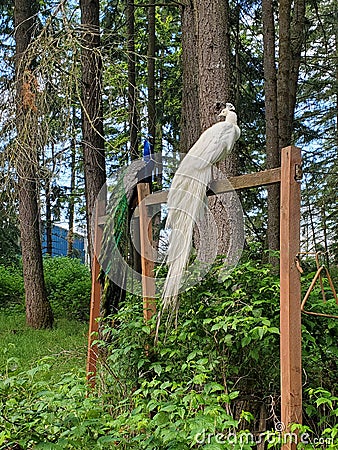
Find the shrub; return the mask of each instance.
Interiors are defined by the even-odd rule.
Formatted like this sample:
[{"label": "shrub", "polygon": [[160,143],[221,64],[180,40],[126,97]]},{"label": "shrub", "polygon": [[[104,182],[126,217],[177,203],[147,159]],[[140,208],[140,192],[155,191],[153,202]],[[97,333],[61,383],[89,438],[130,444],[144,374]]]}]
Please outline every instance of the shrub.
[{"label": "shrub", "polygon": [[[87,267],[82,264],[80,260],[66,257],[58,257],[50,258],[48,257],[44,259],[44,270],[45,280],[48,298],[51,304],[53,311],[56,316],[65,316],[72,319],[88,320],[89,315],[89,310],[91,283],[90,273]],[[19,262],[16,266],[4,266],[0,265],[0,307],[9,307],[24,303],[24,287],[22,271],[22,267]]]},{"label": "shrub", "polygon": [[[199,448],[250,449],[251,443],[245,446],[237,445],[219,444],[214,440],[218,433],[225,436],[229,431],[236,432],[238,437],[249,427],[254,436],[261,431],[259,420],[262,404],[270,415],[267,425],[267,436],[273,436],[273,430],[280,416],[279,325],[279,276],[270,271],[270,267],[254,262],[245,262],[229,273],[222,274],[222,267],[215,266],[212,271],[203,281],[180,297],[181,304],[176,328],[169,328],[164,316],[161,323],[158,346],[153,346],[155,324],[153,319],[147,327],[142,319],[142,302],[139,298],[128,296],[119,313],[111,317],[106,332],[111,338],[111,344],[100,343],[108,347],[108,357],[105,363],[103,380],[106,391],[110,393],[112,404],[119,405],[120,431],[117,439],[121,448],[150,449],[182,449],[195,448],[196,436],[211,436],[211,441]],[[335,424],[338,409],[334,408],[330,416],[323,421],[326,413],[313,406],[311,395],[325,379],[325,392],[332,392],[333,400],[336,388],[335,380],[326,376],[331,369],[334,376],[338,353],[333,349],[338,326],[332,319],[323,323],[311,317],[303,316],[303,340],[305,384],[304,397],[304,413],[306,425],[303,431],[311,436],[312,442],[298,448],[321,448],[321,442],[326,442],[329,448],[337,448],[338,428]],[[278,441],[281,437],[277,431],[274,439],[278,445],[269,444],[269,448],[280,448]],[[314,323],[321,328],[321,335],[315,332]],[[128,393],[133,393],[128,400]],[[331,405],[328,401],[324,406]]]},{"label": "shrub", "polygon": [[[212,273],[196,286],[181,296],[181,304],[176,328],[166,327],[166,317],[162,318],[158,345],[154,348],[153,321],[150,327],[143,324],[142,301],[138,298],[129,296],[119,313],[109,319],[115,326],[107,326],[107,334],[111,336],[111,344],[103,344],[109,347],[104,378],[105,388],[110,394],[112,403],[123,405],[119,411],[121,430],[118,440],[122,448],[149,449],[186,449],[197,446],[199,437],[203,435],[212,436],[200,448],[243,448],[240,444],[231,446],[217,444],[217,434],[226,435],[233,431],[244,432],[251,420],[250,429],[258,431],[258,422],[253,421],[253,412],[257,417],[260,406],[270,396],[277,399],[279,388],[278,350],[279,340],[279,294],[278,277],[271,274],[269,268],[255,263],[245,263],[235,269],[231,274],[223,273],[223,278],[219,280],[219,267],[215,266]],[[126,401],[128,392],[133,393],[130,399]],[[248,443],[247,448],[254,446]]]},{"label": "shrub", "polygon": [[22,270],[19,264],[17,267],[11,266],[7,267],[0,265],[0,307],[6,307],[22,303],[23,299],[24,291],[23,279]]},{"label": "shrub", "polygon": [[79,260],[66,257],[58,257],[50,258],[48,257],[44,259],[44,266],[45,280],[48,297],[52,307],[53,311],[56,316],[65,316],[75,319],[87,320],[89,315],[89,309],[91,285],[90,273],[87,267]]},{"label": "shrub", "polygon": [[[167,327],[164,317],[161,325],[158,345],[153,347],[155,317],[146,325],[143,320],[142,299],[128,295],[119,312],[110,318],[104,331],[112,338],[110,343],[97,342],[108,347],[108,355],[99,372],[99,398],[93,394],[86,397],[86,386],[83,376],[65,374],[60,381],[51,381],[49,360],[44,360],[38,367],[18,374],[9,360],[5,369],[0,369],[0,403],[0,448],[15,448],[15,443],[26,449],[84,449],[187,450],[191,448],[245,450],[255,447],[255,437],[261,437],[262,429],[258,426],[259,406],[265,403],[270,417],[267,424],[267,448],[280,449],[281,434],[273,426],[279,415],[279,340],[278,333],[279,311],[279,293],[278,276],[272,274],[267,266],[247,262],[237,267],[231,274],[219,275],[217,265],[207,278],[181,296],[181,305],[176,329]],[[293,430],[298,428],[304,440],[297,448],[307,450],[323,448],[338,449],[338,398],[336,394],[336,381],[325,377],[329,370],[335,371],[338,356],[334,346],[338,325],[332,321],[321,323],[321,333],[314,333],[320,321],[305,316],[303,322],[305,387],[304,392],[305,425],[293,424]],[[54,266],[57,281],[61,269]],[[61,259],[47,263],[62,265]]]},{"label": "shrub", "polygon": [[83,374],[65,373],[61,381],[53,382],[50,378],[50,372],[52,360],[45,358],[39,362],[37,366],[27,371],[19,373],[10,373],[5,376],[0,376],[0,449],[43,449],[47,450],[56,449],[99,449],[108,448],[97,442],[100,438],[104,439],[111,420],[110,416],[104,408],[101,400],[93,396],[86,398],[86,386]]}]

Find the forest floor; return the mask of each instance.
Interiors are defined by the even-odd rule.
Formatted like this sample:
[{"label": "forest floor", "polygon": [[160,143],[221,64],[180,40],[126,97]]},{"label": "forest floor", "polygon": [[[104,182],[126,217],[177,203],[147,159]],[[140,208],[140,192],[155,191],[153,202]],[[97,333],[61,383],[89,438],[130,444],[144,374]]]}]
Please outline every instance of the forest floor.
[{"label": "forest floor", "polygon": [[4,309],[0,309],[0,339],[1,343],[0,354],[0,372],[26,371],[36,366],[37,362],[42,359],[48,359],[48,363],[51,364],[50,377],[58,379],[64,374],[70,371],[84,371],[86,366],[87,337],[88,329],[88,324],[64,318],[56,319],[55,324],[52,330],[34,330],[25,325],[25,314],[21,312],[9,312]]}]

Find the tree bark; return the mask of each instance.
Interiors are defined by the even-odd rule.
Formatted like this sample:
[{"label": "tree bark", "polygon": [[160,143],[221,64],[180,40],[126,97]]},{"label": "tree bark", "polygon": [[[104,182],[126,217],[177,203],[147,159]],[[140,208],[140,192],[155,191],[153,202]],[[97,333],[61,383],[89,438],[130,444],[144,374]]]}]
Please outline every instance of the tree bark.
[{"label": "tree bark", "polygon": [[197,40],[195,22],[195,14],[192,2],[189,2],[181,8],[182,34],[182,95],[181,118],[180,151],[185,154],[198,139],[201,133],[199,109],[198,78]]},{"label": "tree bark", "polygon": [[[279,5],[279,57],[277,79],[276,83],[274,18],[272,0],[263,0],[263,23],[264,57],[265,94],[266,122],[267,169],[280,166],[280,149],[292,144],[292,135],[301,53],[304,40],[305,6],[305,0],[295,0],[293,7],[293,16],[291,17],[292,0],[280,0]],[[279,249],[279,232],[280,200],[279,187],[271,185],[268,189],[268,228],[267,237],[269,249],[275,250]],[[272,257],[271,262],[276,266],[276,260]],[[275,134],[278,129],[278,135]]]},{"label": "tree bark", "polygon": [[279,7],[279,54],[278,75],[277,86],[278,122],[279,144],[279,149],[287,146],[291,144],[291,125],[292,121],[289,98],[289,88],[291,56],[290,36],[291,14],[291,0],[280,0]]},{"label": "tree bark", "polygon": [[38,167],[38,160],[37,143],[35,139],[35,131],[38,126],[37,109],[35,103],[36,80],[30,71],[32,69],[31,65],[26,67],[24,59],[25,53],[32,39],[36,4],[30,0],[15,0],[14,10],[16,52],[15,62],[16,78],[16,108],[17,142],[16,161],[18,180],[20,229],[26,306],[26,321],[28,325],[36,329],[53,327],[53,314],[47,298],[44,279],[39,217],[37,171]]},{"label": "tree bark", "polygon": [[132,161],[140,156],[138,147],[139,143],[138,135],[139,121],[137,106],[136,73],[136,64],[135,41],[135,34],[134,13],[135,11],[134,2],[128,0],[127,7],[127,18],[128,62],[128,95],[129,115],[130,137],[130,153]]},{"label": "tree bark", "polygon": [[156,42],[155,19],[155,5],[150,5],[148,8],[148,47],[147,56],[148,74],[147,78],[148,98],[148,131],[149,139],[155,149],[156,131],[156,106],[155,83],[155,53],[156,51],[155,46]]},{"label": "tree bark", "polygon": [[105,158],[103,128],[102,87],[102,63],[100,50],[99,0],[80,0],[81,16],[81,20],[83,32],[82,63],[82,140],[84,163],[85,187],[87,221],[88,235],[88,249],[91,262],[93,256],[92,223],[93,211],[96,199],[100,191],[106,180],[105,171]]},{"label": "tree bark", "polygon": [[[68,224],[67,247],[67,257],[73,257],[74,233],[74,229],[75,207],[75,197],[76,175],[76,139],[74,135],[71,142],[71,159],[70,168],[71,170],[70,189],[68,205]],[[75,113],[72,114],[75,120]]]},{"label": "tree bark", "polygon": [[203,132],[218,120],[218,114],[226,102],[230,100],[230,38],[228,25],[229,21],[229,9],[228,2],[223,0],[194,0],[195,22],[197,38],[197,45],[199,84],[198,88],[199,94],[200,119],[201,131]]},{"label": "tree bark", "polygon": [[301,56],[304,40],[305,10],[305,0],[295,0],[293,7],[293,15],[291,19],[291,0],[281,0],[279,6],[279,26],[280,30],[279,41],[279,56],[278,79],[277,83],[278,105],[279,137],[279,149],[286,147],[292,143],[292,135],[299,71]]},{"label": "tree bark", "polygon": [[52,234],[52,221],[51,200],[51,190],[50,179],[49,174],[48,174],[45,180],[45,184],[46,210],[46,221],[45,225],[46,243],[46,253],[50,256],[52,256],[53,247]]},{"label": "tree bark", "polygon": [[[196,33],[197,37],[198,85],[200,120],[200,127],[202,132],[218,121],[218,115],[220,111],[231,98],[230,36],[229,29],[229,5],[227,0],[195,0],[194,3]],[[217,230],[217,254],[228,255],[231,250],[232,244],[237,238],[234,234],[243,233],[243,226],[240,216],[237,212],[237,197],[235,193],[230,193],[218,197],[214,196],[209,198],[209,211],[205,218],[199,226],[199,235],[204,237],[195,243],[199,247],[200,259],[205,262],[212,261],[213,247],[212,241],[215,237],[210,235],[210,222],[212,214]],[[223,173],[228,176],[235,175],[237,171],[236,155],[233,151],[231,155],[227,155],[226,161],[218,165],[214,178],[220,178],[220,174]]]},{"label": "tree bark", "polygon": [[[266,165],[267,169],[275,168],[280,166],[280,155],[278,137],[277,93],[277,77],[275,51],[275,26],[273,6],[272,0],[263,0],[262,7],[263,34],[264,52],[264,84],[265,98],[266,132]],[[279,250],[280,196],[280,185],[272,185],[268,187],[268,219],[267,238],[268,248],[272,250]],[[277,264],[276,259],[270,258],[270,263]]]},{"label": "tree bark", "polygon": [[293,124],[296,101],[299,73],[301,58],[301,53],[303,49],[305,36],[305,0],[295,0],[292,9],[292,17],[290,31],[290,48],[291,52],[290,65],[290,84],[289,109],[292,116],[291,129],[293,131]]},{"label": "tree bark", "polygon": [[240,59],[241,47],[241,35],[240,37],[241,32],[240,28],[241,18],[241,11],[242,7],[240,3],[236,4],[235,13],[236,22],[235,29],[236,27],[235,37],[235,41],[234,46],[235,52],[235,56],[234,75],[235,83],[233,96],[234,100],[234,104],[237,109],[240,101],[241,77],[241,73],[242,71]]}]

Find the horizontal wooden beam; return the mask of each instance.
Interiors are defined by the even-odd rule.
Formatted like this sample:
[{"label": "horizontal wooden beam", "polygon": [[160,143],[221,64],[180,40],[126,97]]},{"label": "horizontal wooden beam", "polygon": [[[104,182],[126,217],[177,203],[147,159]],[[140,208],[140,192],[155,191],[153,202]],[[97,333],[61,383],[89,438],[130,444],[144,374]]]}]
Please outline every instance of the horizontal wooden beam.
[{"label": "horizontal wooden beam", "polygon": [[211,195],[219,194],[235,190],[240,190],[255,187],[263,186],[280,182],[281,178],[281,168],[275,168],[250,174],[246,174],[222,180],[222,179],[213,181],[210,186],[209,192],[206,194]]},{"label": "horizontal wooden beam", "polygon": [[[208,190],[207,195],[209,196],[233,191],[234,190],[240,190],[255,187],[263,186],[280,182],[281,178],[281,168],[275,168],[250,174],[248,174],[232,177],[222,180],[216,180],[212,182]],[[168,191],[159,191],[147,196],[145,203],[147,206],[161,204],[167,202]],[[106,220],[106,216],[99,217],[99,225],[104,225]],[[134,215],[138,216],[138,211],[136,207]]]}]

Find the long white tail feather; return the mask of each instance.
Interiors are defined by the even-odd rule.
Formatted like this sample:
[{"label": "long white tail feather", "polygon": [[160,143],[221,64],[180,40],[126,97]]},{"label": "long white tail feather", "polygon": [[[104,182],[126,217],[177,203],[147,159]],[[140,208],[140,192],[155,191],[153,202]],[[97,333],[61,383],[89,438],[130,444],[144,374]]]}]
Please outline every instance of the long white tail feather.
[{"label": "long white tail feather", "polygon": [[[166,261],[168,266],[168,273],[163,288],[162,295],[163,309],[169,309],[172,313],[178,310],[178,298],[184,273],[188,265],[192,245],[194,225],[203,217],[207,203],[206,191],[209,184],[212,180],[212,165],[225,158],[229,154],[240,135],[240,130],[236,123],[236,114],[232,111],[228,121],[217,123],[203,133],[184,158],[174,176],[168,196],[168,213],[166,228],[171,229]],[[226,116],[229,111],[223,110],[222,115]],[[158,329],[161,314],[159,314],[157,328]]]}]

